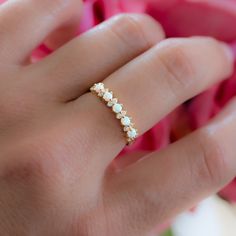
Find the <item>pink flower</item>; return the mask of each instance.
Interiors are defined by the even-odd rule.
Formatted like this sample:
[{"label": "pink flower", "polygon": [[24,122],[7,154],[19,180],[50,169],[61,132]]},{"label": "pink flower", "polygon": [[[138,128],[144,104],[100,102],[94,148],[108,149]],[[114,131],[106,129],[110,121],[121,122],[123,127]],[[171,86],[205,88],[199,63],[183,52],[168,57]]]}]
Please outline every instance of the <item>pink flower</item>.
[{"label": "pink flower", "polygon": [[[166,32],[169,37],[179,37],[195,35],[202,35],[211,36],[231,44],[236,56],[236,28],[234,26],[236,22],[236,0],[197,0],[193,1],[189,0],[171,0],[163,1],[153,1],[148,4],[146,12],[156,18],[164,27]],[[191,101],[188,105],[183,105],[184,109],[183,113],[186,117],[186,112],[188,117],[185,123],[191,131],[203,125],[211,118],[220,111],[225,104],[234,96],[236,95],[236,71],[235,74],[228,80],[211,88],[193,99]],[[236,180],[235,180],[219,194],[225,198],[225,199],[236,202]],[[184,133],[185,129],[181,129],[181,119],[175,119],[175,126],[180,127],[176,133]],[[170,129],[173,133],[173,128],[177,128],[172,125]],[[204,20],[204,24],[200,23]]]}]

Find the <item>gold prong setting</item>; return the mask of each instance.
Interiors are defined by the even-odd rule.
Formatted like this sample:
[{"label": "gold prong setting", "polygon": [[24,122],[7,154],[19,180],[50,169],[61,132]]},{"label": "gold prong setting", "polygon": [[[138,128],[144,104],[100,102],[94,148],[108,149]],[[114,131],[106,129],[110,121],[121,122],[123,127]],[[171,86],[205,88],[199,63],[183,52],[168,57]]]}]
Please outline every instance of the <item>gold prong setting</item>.
[{"label": "gold prong setting", "polygon": [[104,84],[102,83],[95,83],[90,89],[91,92],[94,93],[103,100],[106,104],[115,114],[117,119],[119,119],[124,131],[127,142],[128,146],[129,145],[134,142],[137,137],[138,137],[138,133],[137,129],[134,128],[134,124],[131,117],[127,115],[127,111],[124,110],[124,105],[119,102],[117,98],[115,98],[113,92],[106,88]]}]

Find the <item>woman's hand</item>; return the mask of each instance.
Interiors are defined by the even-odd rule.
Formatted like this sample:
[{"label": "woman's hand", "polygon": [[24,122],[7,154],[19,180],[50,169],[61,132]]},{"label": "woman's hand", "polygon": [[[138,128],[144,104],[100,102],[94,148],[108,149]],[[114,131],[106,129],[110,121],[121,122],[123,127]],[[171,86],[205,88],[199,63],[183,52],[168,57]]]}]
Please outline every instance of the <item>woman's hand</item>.
[{"label": "woman's hand", "polygon": [[[77,12],[81,4],[79,0],[17,0],[8,2],[0,6],[0,179],[0,235],[78,236],[120,236],[147,235],[154,226],[195,204],[199,200],[220,189],[234,177],[236,172],[235,142],[236,132],[236,105],[234,101],[209,124],[157,153],[150,154],[141,161],[125,167],[125,163],[110,164],[126,144],[119,124],[110,110],[95,96],[87,91],[94,83],[104,81],[105,85],[113,90],[132,116],[141,134],[149,129],[180,104],[230,75],[233,68],[233,59],[228,48],[223,44],[213,39],[200,37],[172,39],[164,40],[164,33],[160,25],[146,15],[119,15],[71,41],[77,20]],[[29,56],[33,49],[46,39],[47,44],[59,49],[40,62],[33,64],[28,63]],[[135,155],[129,160],[136,160]]]}]

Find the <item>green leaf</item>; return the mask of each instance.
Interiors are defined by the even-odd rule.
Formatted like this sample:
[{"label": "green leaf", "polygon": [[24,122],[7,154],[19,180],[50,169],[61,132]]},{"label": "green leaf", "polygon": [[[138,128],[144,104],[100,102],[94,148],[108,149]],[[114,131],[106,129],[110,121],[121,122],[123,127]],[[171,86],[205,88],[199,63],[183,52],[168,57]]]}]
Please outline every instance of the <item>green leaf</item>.
[{"label": "green leaf", "polygon": [[169,229],[162,234],[159,236],[174,236],[171,229]]}]

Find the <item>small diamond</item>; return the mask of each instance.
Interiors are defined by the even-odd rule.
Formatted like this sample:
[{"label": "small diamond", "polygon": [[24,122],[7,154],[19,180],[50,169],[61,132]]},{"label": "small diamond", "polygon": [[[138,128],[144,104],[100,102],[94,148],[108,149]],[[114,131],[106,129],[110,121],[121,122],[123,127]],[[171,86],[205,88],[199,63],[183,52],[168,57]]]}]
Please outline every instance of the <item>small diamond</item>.
[{"label": "small diamond", "polygon": [[117,119],[121,119],[123,117],[121,113],[119,113],[116,115]]},{"label": "small diamond", "polygon": [[112,101],[109,101],[107,104],[108,107],[112,107],[114,105]]},{"label": "small diamond", "polygon": [[121,111],[122,116],[124,117],[127,113],[127,112],[123,110],[124,111]]},{"label": "small diamond", "polygon": [[98,94],[99,97],[103,97],[104,92],[103,91],[99,91]]},{"label": "small diamond", "polygon": [[131,128],[127,133],[128,137],[131,139],[132,139],[136,138],[137,134],[137,131],[133,128]]},{"label": "small diamond", "polygon": [[116,113],[120,113],[122,110],[122,105],[118,103],[114,105],[113,106],[113,111]]},{"label": "small diamond", "polygon": [[104,90],[104,84],[103,83],[99,83],[94,85],[94,90],[97,92]]},{"label": "small diamond", "polygon": [[128,145],[133,144],[131,143],[135,140],[128,138],[127,141],[128,141]]},{"label": "small diamond", "polygon": [[126,132],[130,130],[130,127],[126,126],[126,128],[125,126],[123,130]]},{"label": "small diamond", "polygon": [[122,125],[127,126],[129,126],[131,122],[130,118],[127,116],[126,116],[122,118],[121,121]]},{"label": "small diamond", "polygon": [[113,104],[115,104],[119,101],[118,100],[117,98],[113,98],[112,100]]},{"label": "small diamond", "polygon": [[109,101],[113,98],[113,96],[111,92],[106,91],[103,96],[103,99],[108,102]]}]

